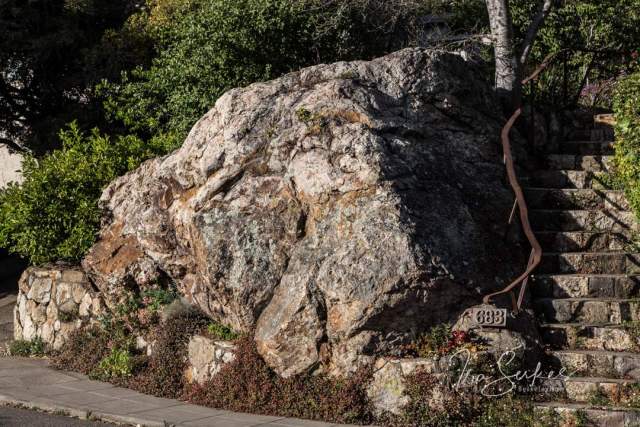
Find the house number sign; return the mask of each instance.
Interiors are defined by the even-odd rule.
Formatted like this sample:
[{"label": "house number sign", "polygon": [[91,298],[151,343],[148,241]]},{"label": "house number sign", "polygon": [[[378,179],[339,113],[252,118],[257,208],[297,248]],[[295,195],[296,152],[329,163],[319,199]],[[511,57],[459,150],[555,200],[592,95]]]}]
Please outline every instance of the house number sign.
[{"label": "house number sign", "polygon": [[502,327],[506,326],[507,313],[507,309],[490,308],[471,308],[471,317],[476,324],[482,326],[498,327]]}]

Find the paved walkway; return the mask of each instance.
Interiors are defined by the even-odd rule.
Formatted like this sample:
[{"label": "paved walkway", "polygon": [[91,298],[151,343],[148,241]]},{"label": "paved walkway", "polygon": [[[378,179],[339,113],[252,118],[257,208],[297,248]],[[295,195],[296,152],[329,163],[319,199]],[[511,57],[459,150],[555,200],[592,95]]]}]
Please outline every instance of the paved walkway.
[{"label": "paved walkway", "polygon": [[0,404],[9,405],[22,405],[26,407],[57,413],[62,413],[82,419],[89,419],[146,426],[161,426],[243,427],[256,426],[283,427],[329,427],[333,424],[279,417],[238,413],[207,408],[189,404],[180,401],[154,397],[138,393],[132,390],[116,387],[110,384],[91,380],[80,374],[57,371],[49,367],[47,360],[10,357],[0,358]]}]

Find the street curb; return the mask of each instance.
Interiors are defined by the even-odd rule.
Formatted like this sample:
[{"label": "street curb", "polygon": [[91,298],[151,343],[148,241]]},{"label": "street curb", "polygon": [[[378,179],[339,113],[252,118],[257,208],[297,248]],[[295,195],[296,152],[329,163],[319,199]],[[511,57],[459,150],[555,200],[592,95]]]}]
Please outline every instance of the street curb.
[{"label": "street curb", "polygon": [[36,399],[28,401],[17,399],[2,395],[0,395],[0,406],[12,406],[25,408],[53,414],[58,414],[84,420],[101,421],[129,426],[150,427],[171,427],[173,424],[131,416],[111,414],[102,412],[83,409],[73,408],[59,404],[53,404],[49,402],[43,402]]}]

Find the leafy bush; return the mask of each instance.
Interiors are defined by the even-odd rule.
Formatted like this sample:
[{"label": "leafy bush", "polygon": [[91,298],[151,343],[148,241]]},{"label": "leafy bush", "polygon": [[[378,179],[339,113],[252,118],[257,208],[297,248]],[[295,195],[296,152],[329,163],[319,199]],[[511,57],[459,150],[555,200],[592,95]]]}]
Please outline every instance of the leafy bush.
[{"label": "leafy bush", "polygon": [[412,43],[416,24],[430,2],[426,0],[362,0],[347,2],[328,0],[165,0],[152,3],[139,19],[151,22],[157,42],[157,54],[150,67],[141,67],[124,74],[120,82],[103,81],[97,89],[105,98],[105,108],[112,118],[122,121],[129,129],[143,136],[153,135],[179,145],[187,131],[202,114],[212,107],[218,97],[227,90],[272,78],[308,65],[342,59],[373,57]]},{"label": "leafy bush", "polygon": [[[640,41],[640,28],[638,24],[640,5],[640,0],[575,0],[555,4],[538,36],[530,58],[530,64],[539,64],[547,54],[564,49],[575,49],[570,55],[567,65],[569,96],[573,98],[582,93],[588,95],[588,101],[607,108],[611,107],[611,99],[606,93],[611,81],[629,69],[631,52],[637,48]],[[550,68],[541,75],[539,86],[544,101],[553,102],[557,105],[569,103],[574,99],[563,99],[563,68],[559,66]],[[522,39],[524,33],[541,2],[528,0],[512,0],[510,3],[518,38]],[[582,92],[587,81],[591,83],[587,90]]]},{"label": "leafy bush", "polygon": [[169,304],[175,300],[178,296],[176,289],[161,289],[151,289],[143,291],[142,296],[142,303],[153,312],[159,311],[161,307]]},{"label": "leafy bush", "polygon": [[207,333],[211,338],[226,341],[232,341],[237,339],[241,336],[232,330],[232,329],[226,326],[216,322],[212,322],[207,325]]},{"label": "leafy bush", "polygon": [[111,352],[100,361],[95,369],[91,373],[90,378],[106,381],[114,379],[122,379],[130,377],[132,374],[134,365],[133,362],[133,358],[128,349],[115,347],[116,348],[112,348]]},{"label": "leafy bush", "polygon": [[33,356],[43,356],[45,353],[45,347],[44,343],[40,337],[37,337],[32,340],[16,340],[12,342],[9,347],[9,354],[13,356],[20,356],[24,357]]},{"label": "leafy bush", "polygon": [[614,163],[616,172],[623,185],[628,200],[637,217],[640,218],[640,71],[621,81],[617,87],[614,98],[614,110],[616,119],[615,132],[616,139]]},{"label": "leafy bush", "polygon": [[0,194],[0,245],[27,258],[35,265],[56,260],[78,261],[93,243],[99,226],[100,214],[98,199],[104,187],[115,178],[136,167],[144,160],[164,151],[162,147],[147,143],[134,136],[122,136],[111,138],[101,134],[95,129],[88,135],[81,132],[74,123],[61,132],[59,136],[64,148],[52,152],[41,159],[27,158],[23,165],[24,181],[23,185],[12,185]]}]

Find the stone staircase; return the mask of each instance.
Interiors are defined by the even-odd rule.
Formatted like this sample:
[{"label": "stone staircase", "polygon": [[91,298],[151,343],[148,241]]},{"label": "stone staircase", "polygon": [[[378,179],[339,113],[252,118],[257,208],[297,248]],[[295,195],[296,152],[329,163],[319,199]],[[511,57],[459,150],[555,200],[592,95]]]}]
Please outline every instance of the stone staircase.
[{"label": "stone staircase", "polygon": [[610,131],[596,128],[588,122],[584,127],[575,129],[567,141],[560,144],[556,152],[545,156],[539,170],[531,173],[523,183],[533,227],[544,250],[543,260],[532,279],[533,308],[540,320],[543,339],[548,346],[551,364],[576,373],[561,384],[563,391],[549,402],[539,404],[540,408],[551,409],[591,424],[586,425],[617,426],[640,425],[640,413],[632,408],[640,404],[640,374],[640,254],[633,251],[632,236],[640,228],[622,192],[608,189],[603,178],[611,164],[613,145]]}]

